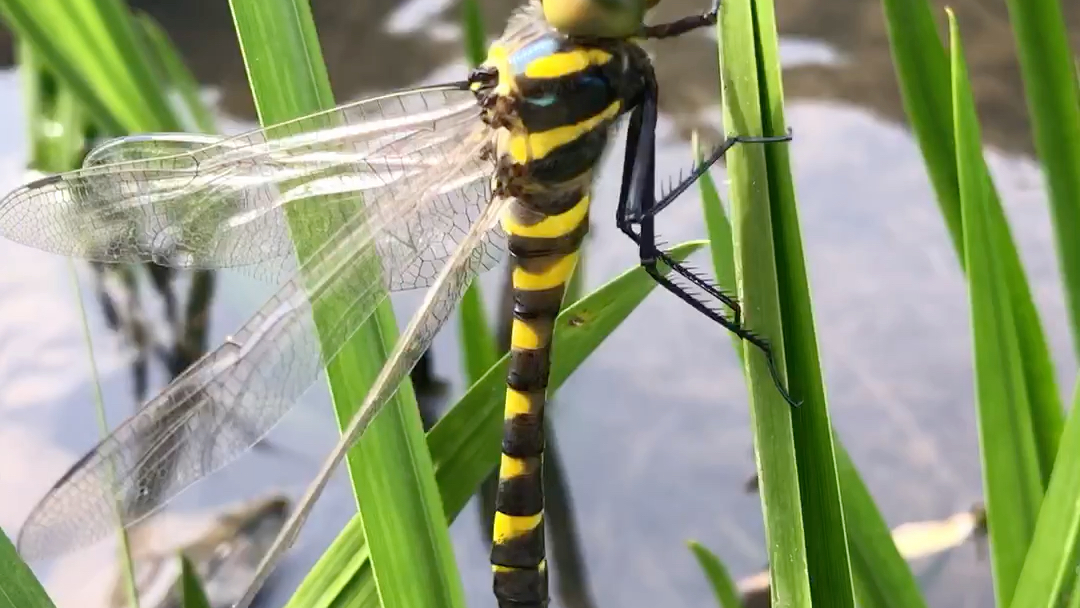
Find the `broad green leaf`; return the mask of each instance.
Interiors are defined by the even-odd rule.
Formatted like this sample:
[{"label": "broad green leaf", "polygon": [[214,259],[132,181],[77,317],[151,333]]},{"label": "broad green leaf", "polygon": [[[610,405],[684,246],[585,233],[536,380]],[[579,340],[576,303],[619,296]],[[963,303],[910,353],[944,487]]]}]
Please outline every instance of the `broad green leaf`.
[{"label": "broad green leaf", "polygon": [[[502,431],[505,382],[509,359],[505,354],[446,414],[427,435],[427,444],[434,460],[447,523],[453,521],[483,480],[493,472],[499,461]],[[548,394],[557,390],[577,367],[605,340],[657,285],[639,266],[630,270],[563,310],[556,321],[553,348],[560,354],[553,359]],[[286,608],[337,606],[376,606],[370,598],[374,584],[364,546],[358,535],[349,530],[360,529],[355,517],[316,565]],[[670,252],[675,259],[682,260],[701,247],[705,242],[696,241],[678,245]]]},{"label": "broad green leaf", "polygon": [[[925,0],[882,0],[892,55],[908,120],[919,144],[961,267],[965,267],[961,213],[954,137],[949,63],[935,24],[930,3]],[[1005,274],[1018,343],[1023,355],[1022,362],[1033,428],[1036,438],[1043,485],[1048,482],[1062,427],[1062,406],[1047,341],[1031,294],[1031,290],[997,195],[987,174],[988,193],[987,220],[995,234],[995,253]]]},{"label": "broad green leaf", "polygon": [[[791,175],[790,146],[782,145],[765,146],[770,193],[772,231],[784,347],[783,358],[789,390],[803,405],[791,412],[795,451],[798,463],[799,495],[801,500],[809,578],[814,582],[811,591],[814,603],[835,608],[854,606],[854,592],[832,431],[818,349],[806,262],[804,258],[793,179]],[[775,13],[771,0],[755,0],[755,20],[758,29],[762,83],[763,133],[782,134],[787,128],[784,118],[779,47]],[[761,239],[766,242],[767,231],[762,230]]]},{"label": "broad green leaf", "polygon": [[[804,405],[793,412],[779,394],[762,354],[751,345],[744,345],[751,395],[751,422],[754,433],[774,604],[789,606],[854,606],[854,596],[828,415],[817,356],[812,313],[799,233],[787,146],[738,145],[730,151],[728,162],[736,275],[746,326],[768,340],[784,382]],[[721,82],[725,127],[729,133],[745,136],[784,133],[778,40],[772,4],[767,0],[724,3],[721,18]]]},{"label": "broad green leaf", "polygon": [[1074,391],[1073,403],[1062,436],[1061,444],[1048,489],[1041,506],[1030,546],[1011,603],[1012,608],[1026,608],[1030,606],[1063,606],[1071,593],[1074,603],[1079,596],[1080,578],[1076,565],[1080,563],[1080,460],[1077,456],[1080,452],[1080,384]]},{"label": "broad green leaf", "polygon": [[1043,491],[1038,455],[1033,434],[1020,350],[1011,302],[1007,289],[1008,278],[997,252],[1002,244],[992,226],[989,188],[974,103],[970,91],[959,32],[953,15],[949,11],[952,65],[953,112],[965,253],[971,310],[975,377],[984,488],[990,521],[991,555],[997,603],[1003,606],[1010,603],[1034,527]]},{"label": "broad green leaf", "polygon": [[[423,606],[427,608],[464,605],[464,593],[460,583],[427,448],[424,442],[420,416],[410,382],[404,382],[392,401],[372,423],[361,441],[350,450],[347,462],[372,561],[380,599],[385,606]],[[333,98],[307,0],[230,0],[232,12],[261,124],[268,125],[333,107]],[[384,301],[326,368],[339,427],[345,427],[376,378],[397,336],[396,322],[389,301]],[[315,199],[286,212],[299,258],[305,261],[322,243],[319,239],[305,238],[305,222],[319,222],[320,207]],[[342,311],[333,309],[343,303],[331,302],[314,310],[315,323],[320,332],[329,328]],[[357,213],[362,213],[362,201],[357,200]]]},{"label": "broad green leaf", "polygon": [[1080,354],[1080,239],[1076,236],[1080,223],[1080,98],[1075,79],[1074,60],[1059,0],[1008,0],[1010,22],[1014,31],[1036,148],[1046,180],[1060,266],[1071,325],[1075,353]]},{"label": "broad green leaf", "polygon": [[716,596],[718,604],[721,608],[742,608],[743,605],[739,597],[736,585],[730,576],[720,559],[706,548],[697,542],[691,541],[689,544],[690,548],[710,583]]}]

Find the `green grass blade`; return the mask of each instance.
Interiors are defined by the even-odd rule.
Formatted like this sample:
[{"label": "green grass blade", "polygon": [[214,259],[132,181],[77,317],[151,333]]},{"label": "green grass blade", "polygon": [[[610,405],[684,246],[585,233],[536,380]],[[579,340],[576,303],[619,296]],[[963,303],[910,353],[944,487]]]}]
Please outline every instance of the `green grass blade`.
[{"label": "green grass blade", "polygon": [[471,384],[479,379],[499,358],[495,338],[484,310],[483,296],[476,281],[465,292],[459,305],[460,327],[459,334],[467,382]]},{"label": "green grass blade", "polygon": [[[751,418],[770,567],[773,603],[798,608],[812,606],[790,407],[778,395],[763,356],[757,350],[744,357],[749,383]],[[768,173],[764,151],[758,146],[736,146],[727,154],[736,272],[741,300],[747,325],[770,339],[778,367],[783,368],[784,357],[769,206]],[[720,61],[724,123],[727,130],[746,135],[762,134],[764,130],[758,78],[757,38],[754,26],[753,1],[740,0],[722,3],[719,27],[722,32]]]},{"label": "green grass blade", "polygon": [[1074,352],[1080,355],[1080,240],[1075,233],[1080,225],[1080,93],[1076,86],[1073,58],[1060,2],[1056,0],[1008,0],[1010,20],[1016,38],[1018,55],[1032,124],[1035,145],[1047,182],[1051,214],[1055,231],[1057,250],[1074,343]]},{"label": "green grass blade", "polygon": [[64,21],[50,21],[45,17],[48,13],[42,10],[35,10],[29,0],[3,0],[0,5],[5,24],[14,31],[18,38],[29,43],[39,55],[42,63],[76,93],[89,112],[106,132],[123,133],[126,125],[136,126],[139,120],[130,117],[135,113],[127,110],[116,111],[109,96],[102,93],[99,88],[104,79],[95,78],[69,57],[67,48],[63,43],[68,36],[61,26]]},{"label": "green grass blade", "polygon": [[[964,267],[964,242],[954,140],[949,62],[934,22],[930,4],[924,0],[882,0],[894,63],[907,116],[920,147],[960,264]],[[1036,438],[1043,484],[1047,484],[1058,446],[1063,420],[1062,408],[1052,361],[1046,339],[1017,250],[1010,233],[1001,204],[987,175],[989,187],[988,221],[996,235],[996,254],[1005,273],[1019,343],[1033,427]]]},{"label": "green grass blade", "polygon": [[[71,89],[56,82],[56,77],[37,60],[37,53],[29,42],[21,39],[18,44],[19,67],[23,77],[30,130],[31,155],[30,166],[40,171],[53,173],[72,170],[80,164],[85,147],[89,123],[79,103]],[[81,296],[74,261],[68,260],[67,265],[77,303],[94,392],[94,404],[102,439],[109,434],[109,428],[106,419],[98,371],[94,355],[85,302]],[[138,608],[128,536],[116,517],[120,542],[118,549],[122,577],[129,605]]]},{"label": "green grass blade", "polygon": [[41,584],[18,554],[14,545],[2,530],[0,530],[0,608],[55,608]]},{"label": "green grass blade", "polygon": [[1076,458],[1080,451],[1080,384],[1074,391],[1073,402],[1062,437],[1061,445],[1049,486],[1041,506],[1030,546],[1011,603],[1012,608],[1025,608],[1031,606],[1062,606],[1071,592],[1074,599],[1080,595],[1077,591],[1080,577],[1076,566],[1080,561],[1080,458]]},{"label": "green grass blade", "polygon": [[[435,462],[438,482],[447,521],[452,521],[464,507],[481,482],[493,472],[499,460],[502,431],[505,382],[509,359],[505,354],[446,414],[427,435],[427,444]],[[605,340],[657,285],[640,267],[635,267],[565,309],[559,316],[555,326],[554,347],[561,354],[553,360],[549,385],[549,393],[557,390],[577,367]],[[303,608],[331,606],[367,606],[374,583],[369,573],[363,545],[348,530],[358,527],[355,517],[314,568],[286,608]],[[682,261],[705,243],[697,241],[682,244],[672,249],[671,256]]]},{"label": "green grass blade", "polygon": [[62,3],[27,0],[1,0],[0,8],[5,20],[19,38],[27,40],[40,54],[42,62],[75,92],[92,117],[110,134],[146,131],[176,130],[179,124],[164,95],[164,89],[153,75],[148,56],[136,37],[125,5],[117,0],[72,0]]},{"label": "green grass blade", "polygon": [[485,31],[481,11],[477,0],[463,0],[461,10],[466,56],[471,66],[477,66],[485,60],[486,52]]},{"label": "green grass blade", "polygon": [[[886,523],[840,441],[836,437],[836,462],[848,539],[852,571],[859,604],[862,608],[925,608],[925,603],[913,574],[894,544]],[[711,222],[707,220],[714,265],[717,269],[718,285],[730,294],[735,292],[733,253],[729,243],[725,248],[723,239],[730,243],[731,235],[730,228],[711,178],[706,173],[701,184],[704,205],[716,210]],[[742,357],[741,347],[735,350]]]},{"label": "green grass blade", "polygon": [[996,253],[998,244],[990,219],[990,196],[974,103],[970,92],[959,33],[953,14],[949,12],[951,42],[953,102],[956,150],[972,323],[976,393],[978,401],[979,431],[987,509],[990,520],[991,554],[997,602],[1000,606],[1009,605],[1031,537],[1042,496],[1042,482],[1025,387],[1022,362],[1007,285],[1007,277]]},{"label": "green grass blade", "polygon": [[691,541],[689,546],[711,585],[721,608],[742,608],[743,604],[739,596],[736,585],[725,567],[718,557],[699,543]]},{"label": "green grass blade", "polygon": [[145,41],[145,45],[152,54],[154,65],[158,72],[159,81],[170,86],[183,102],[183,108],[189,118],[181,121],[186,130],[208,133],[217,132],[216,122],[209,108],[203,104],[199,95],[199,84],[187,67],[168,37],[167,33],[147,14],[137,14],[136,22]]},{"label": "green grass blade", "polygon": [[69,0],[69,5],[82,9],[73,18],[82,19],[88,24],[87,28],[98,42],[98,48],[114,53],[118,67],[117,74],[124,79],[129,91],[134,91],[137,96],[144,101],[150,119],[157,128],[171,131],[180,130],[180,124],[172,110],[159,79],[155,77],[150,60],[152,53],[145,47],[126,3],[121,0]]},{"label": "green grass blade", "polygon": [[[739,293],[748,327],[771,340],[778,367],[787,371],[788,385],[804,406],[794,411],[781,399],[762,356],[749,346],[754,355],[746,357],[751,391],[751,419],[754,430],[774,603],[780,605],[805,606],[811,603],[832,606],[854,606],[854,595],[831,433],[817,353],[812,314],[786,146],[741,146],[732,149],[729,160],[736,273],[740,282]],[[721,68],[725,126],[732,134],[753,135],[781,133],[785,130],[775,16],[769,0],[724,4]]]},{"label": "green grass blade", "polygon": [[[459,578],[411,383],[406,382],[349,454],[347,461],[382,602],[384,606],[463,606],[464,594]],[[331,107],[333,98],[307,0],[230,0],[233,16],[260,120],[265,126]],[[343,428],[354,414],[385,361],[398,332],[390,304],[386,300],[326,368],[339,426]],[[288,211],[288,219],[300,260],[307,259],[321,243],[303,237],[305,223],[320,212],[315,200],[312,204]],[[313,311],[317,328],[328,327],[336,316],[331,304]]]},{"label": "green grass blade", "polygon": [[[854,605],[854,592],[832,431],[816,337],[812,302],[799,225],[797,206],[790,166],[789,145],[766,146],[764,151],[768,162],[773,237],[783,330],[784,352],[789,389],[804,404],[792,412],[806,548],[814,603],[837,608]],[[764,127],[767,133],[782,133],[787,128],[783,114],[780,54],[775,15],[771,1],[757,0],[755,15],[761,38],[760,49],[763,75]]]},{"label": "green grass blade", "polygon": [[181,561],[181,576],[179,581],[181,594],[181,604],[182,608],[210,608],[210,604],[204,591],[194,567],[186,556],[181,554],[179,558]]},{"label": "green grass blade", "polygon": [[[841,493],[856,591],[862,608],[923,608],[925,604],[916,581],[909,567],[897,550],[886,523],[835,434],[837,471]],[[736,290],[731,228],[710,174],[705,174],[699,181],[705,213],[705,219],[718,286],[729,294]],[[741,358],[744,354],[741,348],[735,348]]]}]

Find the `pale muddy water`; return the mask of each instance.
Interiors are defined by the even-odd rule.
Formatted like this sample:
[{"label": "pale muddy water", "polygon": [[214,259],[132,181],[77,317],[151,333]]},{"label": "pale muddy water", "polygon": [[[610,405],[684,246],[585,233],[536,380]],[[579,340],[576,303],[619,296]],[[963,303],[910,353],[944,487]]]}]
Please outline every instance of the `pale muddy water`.
[{"label": "pale muddy water", "polygon": [[[833,422],[890,524],[945,517],[981,499],[966,289],[915,144],[902,119],[877,2],[850,0],[828,4],[778,0],[777,9],[784,38],[785,84],[799,207]],[[746,392],[727,333],[668,294],[657,290],[562,388],[552,415],[595,606],[715,606],[709,587],[684,542],[694,538],[719,553],[735,576],[751,575],[766,563],[759,500],[742,489],[753,469]],[[79,277],[109,420],[114,425],[134,410],[129,355],[104,324],[85,265],[0,241],[0,468],[0,526],[13,537],[35,500],[98,438],[93,385],[72,273]],[[1025,263],[1054,354],[1063,394],[1070,394],[1075,374],[1041,176],[1030,156],[1022,90],[1001,33],[1009,31],[998,0],[954,2],[972,65],[991,165]],[[453,5],[324,2],[314,7],[336,91],[341,100],[464,74]],[[250,453],[180,496],[171,509],[185,515],[284,488],[298,494],[336,437],[325,388],[320,383],[269,437],[280,449]],[[160,0],[140,4],[163,22],[224,112],[242,121],[250,118],[250,104],[225,2],[166,3]],[[715,45],[705,35],[655,46],[665,105],[660,174],[677,173],[691,158],[684,136],[692,127],[716,129]],[[989,566],[970,545],[915,567],[934,607],[992,607]],[[345,479],[338,475],[266,596],[264,606],[279,606],[355,509]],[[611,155],[599,186],[585,266],[587,286],[596,287],[636,263],[636,250],[613,226],[619,157]],[[81,595],[100,586],[111,546],[102,544],[51,564],[34,565],[61,607],[91,606]],[[19,185],[27,156],[20,80],[9,68],[0,74],[0,190]],[[471,607],[494,607],[486,549],[472,504],[451,528]],[[253,312],[272,289],[232,272],[220,272],[210,323],[210,344],[217,344]],[[669,243],[704,236],[700,203],[692,193],[664,214],[660,230]],[[435,372],[462,390],[455,326],[450,325],[434,345]],[[502,276],[497,271],[483,277],[491,312],[495,307]],[[485,18],[494,33],[510,7],[492,1]],[[402,323],[419,302],[419,293],[394,298]],[[675,16],[701,7],[672,0],[662,14]],[[1080,31],[1080,10],[1070,7],[1071,30]],[[166,377],[156,368],[151,388],[160,388]]]}]

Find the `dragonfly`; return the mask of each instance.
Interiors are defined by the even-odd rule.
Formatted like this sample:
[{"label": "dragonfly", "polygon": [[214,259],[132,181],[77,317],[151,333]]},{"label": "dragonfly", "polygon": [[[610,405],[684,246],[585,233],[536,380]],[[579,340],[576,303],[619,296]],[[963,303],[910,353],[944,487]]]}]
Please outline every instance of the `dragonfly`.
[{"label": "dragonfly", "polygon": [[[651,61],[638,41],[673,37],[717,23],[717,8],[667,23],[644,25],[644,13],[657,2],[602,3],[585,0],[545,0],[518,8],[480,66],[464,80],[378,96],[232,137],[180,134],[146,134],[117,138],[91,151],[80,169],[32,181],[0,200],[0,235],[38,249],[104,263],[152,263],[182,269],[233,268],[279,285],[277,292],[235,333],[189,368],[71,467],[36,506],[19,534],[19,551],[30,560],[55,556],[99,540],[121,523],[128,528],[157,510],[193,483],[226,464],[266,435],[316,380],[325,366],[392,291],[425,288],[424,300],[402,333],[372,387],[263,560],[239,607],[246,607],[281,556],[292,544],[335,467],[403,382],[476,275],[507,257],[512,268],[513,320],[491,561],[496,599],[501,607],[538,608],[548,604],[543,518],[543,422],[554,322],[589,223],[590,195],[597,167],[618,121],[629,118],[616,226],[638,245],[641,266],[662,286],[761,351],[785,400],[794,405],[778,376],[769,342],[745,326],[736,300],[669,256],[655,240],[654,218],[737,143],[785,143],[792,135],[730,137],[659,197],[655,187],[655,135],[658,89]],[[292,239],[323,245],[299,262]],[[316,328],[313,310],[333,312]]]}]

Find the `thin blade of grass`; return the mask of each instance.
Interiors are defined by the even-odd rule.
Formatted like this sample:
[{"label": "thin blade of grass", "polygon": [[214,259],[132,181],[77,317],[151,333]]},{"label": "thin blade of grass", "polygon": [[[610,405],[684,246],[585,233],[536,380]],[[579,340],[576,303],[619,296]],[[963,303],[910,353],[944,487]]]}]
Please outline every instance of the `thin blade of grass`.
[{"label": "thin blade of grass", "polygon": [[1080,561],[1080,458],[1076,458],[1080,451],[1080,383],[1074,391],[1073,403],[1062,436],[1062,441],[1049,486],[1041,506],[1029,549],[1011,603],[1012,608],[1025,608],[1031,606],[1062,606],[1071,593],[1075,602],[1080,595],[1077,590],[1080,583],[1077,565]]},{"label": "thin blade of grass", "polygon": [[[744,358],[749,381],[750,411],[769,559],[773,604],[794,607],[810,607],[811,597],[800,493],[790,406],[782,399],[774,384],[764,355],[746,344],[743,349],[752,349]],[[770,203],[773,191],[764,150],[760,146],[740,145],[727,154],[736,273],[746,326],[770,340],[778,370],[785,369]],[[755,1],[736,0],[723,3],[718,27],[722,30],[720,61],[722,101],[725,128],[741,135],[761,135],[764,131],[759,64]]]},{"label": "thin blade of grass", "polygon": [[[466,377],[470,384],[479,379],[498,359],[495,337],[484,309],[482,292],[478,281],[473,281],[464,294],[459,306],[460,328],[459,333]],[[484,61],[485,55],[485,39],[482,15],[476,0],[465,0],[462,4],[462,24],[466,55],[470,66],[475,67]]]},{"label": "thin blade of grass", "polygon": [[[31,153],[30,166],[39,171],[53,173],[72,170],[81,162],[89,126],[87,119],[73,92],[68,87],[56,82],[55,76],[37,59],[38,53],[28,41],[20,40],[18,44],[19,67],[22,73],[27,104]],[[86,307],[79,285],[75,264],[71,259],[66,262],[77,304],[93,389],[93,400],[101,438],[106,437],[109,433],[101,390],[100,378],[96,363]],[[129,605],[138,608],[138,601],[127,534],[116,516],[119,539],[118,556],[121,566],[121,573]]]},{"label": "thin blade of grass", "polygon": [[[924,0],[882,0],[893,60],[907,117],[918,142],[961,267],[966,268],[953,126],[949,60],[935,26],[930,4]],[[1056,455],[1063,421],[1063,411],[1052,362],[1046,339],[1019,256],[998,197],[988,173],[985,179],[989,189],[987,211],[996,246],[995,252],[1006,278],[1012,313],[1021,352],[1027,398],[1037,443],[1042,481],[1045,488]]]},{"label": "thin blade of grass", "polygon": [[739,596],[736,585],[725,567],[719,558],[705,547],[697,542],[691,541],[689,546],[700,566],[705,573],[717,599],[718,605],[724,608],[742,608],[743,604]]},{"label": "thin blade of grass", "polygon": [[1060,2],[1056,0],[1007,0],[1010,20],[1016,38],[1018,55],[1030,114],[1035,146],[1046,180],[1064,291],[1070,319],[1075,353],[1080,355],[1080,240],[1075,232],[1080,225],[1080,105],[1080,92],[1076,87],[1072,53]]},{"label": "thin blade of grass", "polygon": [[[457,570],[412,385],[405,381],[389,404],[373,422],[361,441],[350,450],[347,462],[382,603],[386,606],[423,606],[427,608],[464,605],[464,596]],[[234,20],[261,124],[268,125],[332,107],[333,98],[307,0],[230,0]],[[398,333],[390,302],[384,301],[326,368],[339,428],[348,424],[386,360]],[[305,223],[320,212],[317,201],[286,213],[300,260],[306,260],[322,243],[303,238]],[[338,316],[333,309],[315,309],[314,316],[317,328],[329,328]],[[357,213],[362,213],[362,201],[357,201]]]},{"label": "thin blade of grass", "polygon": [[481,11],[477,0],[464,0],[461,5],[465,52],[470,65],[475,67],[484,61],[486,53],[485,31]]},{"label": "thin blade of grass", "polygon": [[956,161],[963,223],[965,260],[968,271],[980,444],[989,526],[991,554],[997,603],[1003,606],[1010,603],[1034,527],[1043,491],[1039,464],[1025,387],[1021,352],[1013,319],[1012,304],[1007,289],[1007,277],[997,253],[999,242],[991,224],[989,187],[974,104],[970,91],[958,27],[951,11],[947,11],[951,38],[954,133],[957,155]]},{"label": "thin blade of grass", "polygon": [[[505,355],[468,390],[427,434],[427,444],[434,460],[447,523],[453,521],[464,507],[479,485],[493,472],[499,461],[503,419],[502,409],[509,358]],[[559,316],[555,325],[554,346],[560,354],[552,363],[548,393],[556,391],[587,357],[604,341],[657,285],[640,267],[635,267],[565,309]],[[375,606],[371,600],[374,584],[364,546],[350,530],[360,528],[358,518],[354,518],[325,553],[285,608],[306,608],[332,606]],[[701,241],[682,243],[671,250],[671,255],[680,262],[705,244]]]}]

